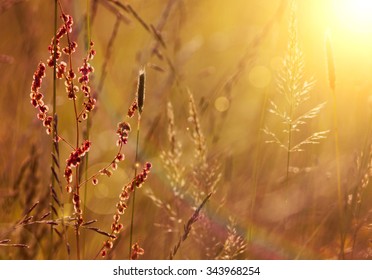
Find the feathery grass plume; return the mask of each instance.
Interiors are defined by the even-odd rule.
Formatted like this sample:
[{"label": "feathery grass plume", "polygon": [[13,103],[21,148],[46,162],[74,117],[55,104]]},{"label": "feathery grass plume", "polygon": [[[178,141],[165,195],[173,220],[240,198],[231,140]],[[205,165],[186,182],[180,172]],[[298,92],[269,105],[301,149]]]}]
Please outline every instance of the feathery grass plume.
[{"label": "feathery grass plume", "polygon": [[176,135],[176,130],[174,118],[174,113],[172,103],[168,101],[167,106],[168,132],[168,139],[170,146],[169,151],[162,151],[160,155],[164,167],[166,171],[166,176],[170,183],[175,197],[179,197],[182,199],[185,191],[185,187],[186,183],[184,176],[185,168],[181,163],[182,151],[182,144],[177,140]]},{"label": "feathery grass plume", "polygon": [[[198,206],[202,202],[206,194],[211,193],[216,193],[218,183],[219,183],[222,177],[221,170],[219,162],[222,162],[217,158],[212,158],[207,152],[207,147],[205,138],[202,129],[195,102],[192,94],[189,90],[189,115],[188,120],[190,124],[189,131],[194,144],[194,159],[191,165],[191,171],[189,175],[191,178],[188,191]],[[199,230],[192,232],[194,240],[202,247],[205,254],[209,254],[215,247],[215,240],[217,243],[215,236],[211,236],[210,229],[214,226],[212,221],[209,219],[202,219],[199,224]]]},{"label": "feathery grass plume", "polygon": [[232,217],[229,217],[229,223],[227,227],[228,234],[226,239],[223,245],[223,249],[222,250],[216,258],[216,259],[225,260],[235,260],[245,252],[247,248],[247,243],[245,239],[240,235],[238,233],[236,227],[236,223]]},{"label": "feathery grass plume", "polygon": [[165,233],[170,234],[167,241],[172,242],[174,237],[172,233],[179,232],[180,225],[182,221],[181,213],[185,210],[179,206],[187,194],[186,179],[187,175],[185,171],[186,167],[182,163],[182,144],[177,138],[177,128],[175,123],[173,106],[171,102],[168,102],[167,104],[168,148],[160,152],[160,158],[165,171],[166,177],[170,185],[172,191],[171,198],[168,200],[158,198],[156,194],[151,189],[147,189],[146,194],[160,211],[165,214],[166,219],[162,219],[154,224],[157,227],[162,228]]},{"label": "feathery grass plume", "polygon": [[262,130],[272,139],[265,142],[268,143],[274,143],[278,145],[287,152],[286,177],[288,183],[289,174],[291,169],[291,153],[304,151],[304,146],[308,144],[318,144],[321,140],[325,138],[329,131],[328,130],[313,133],[301,141],[294,143],[294,135],[300,132],[302,126],[306,125],[309,120],[318,116],[321,110],[325,106],[325,102],[320,104],[305,112],[301,112],[303,104],[310,99],[310,93],[314,86],[315,82],[313,79],[304,79],[305,74],[303,54],[299,46],[297,34],[297,23],[295,2],[293,0],[291,8],[291,12],[289,26],[289,40],[286,54],[283,60],[283,64],[282,69],[278,76],[277,85],[279,93],[284,99],[285,107],[283,108],[273,101],[270,101],[271,106],[269,112],[278,118],[285,126],[281,132],[284,137],[266,127]]},{"label": "feathery grass plume", "polygon": [[186,240],[189,235],[191,231],[192,227],[193,224],[196,223],[200,216],[200,212],[209,199],[213,193],[209,193],[204,199],[199,206],[194,212],[192,216],[189,219],[184,227],[184,231],[182,235],[179,239],[177,243],[171,250],[169,255],[169,259],[172,260],[175,256],[179,249],[182,243]]},{"label": "feathery grass plume", "polygon": [[[170,233],[179,232],[179,224],[182,223],[182,213],[185,212],[183,200],[187,197],[191,197],[196,205],[200,205],[205,197],[206,193],[214,193],[221,176],[219,165],[208,159],[206,142],[201,127],[194,99],[189,91],[189,113],[188,120],[191,125],[186,129],[191,133],[191,137],[194,145],[194,156],[190,166],[184,166],[182,156],[182,143],[177,139],[177,135],[172,104],[168,102],[167,106],[168,134],[169,148],[162,151],[160,156],[165,170],[166,176],[170,184],[172,192],[172,197],[169,202],[160,199],[150,190],[147,191],[147,195],[153,202],[166,216],[166,220],[162,219],[161,223],[156,223],[155,225],[164,229],[166,233]],[[206,237],[199,229],[191,232],[195,240],[202,243],[206,238],[210,239],[210,231]],[[206,222],[203,218],[201,222],[200,228],[204,228]],[[192,179],[191,184],[186,184],[188,178]],[[184,236],[190,233],[184,228]],[[190,205],[190,210],[195,211],[194,207]],[[173,238],[172,234],[169,238]]]},{"label": "feathery grass plume", "polygon": [[207,147],[204,135],[203,134],[200,123],[195,102],[192,93],[188,90],[189,96],[189,116],[188,120],[192,125],[190,129],[191,137],[194,143],[194,147],[195,151],[194,155],[193,172],[193,196],[200,202],[205,194],[210,192],[214,193],[216,191],[216,187],[221,178],[220,166],[215,162],[207,158]]},{"label": "feathery grass plume", "polygon": [[168,134],[169,148],[161,152],[160,157],[165,171],[166,177],[171,187],[172,193],[172,198],[170,202],[157,197],[152,190],[148,189],[146,193],[147,195],[158,208],[166,214],[167,221],[161,221],[161,223],[156,223],[155,225],[164,229],[164,231],[169,233],[178,231],[178,225],[181,221],[179,214],[180,210],[176,201],[177,200],[183,200],[187,192],[185,176],[186,178],[185,167],[181,162],[182,152],[182,144],[177,138],[177,134],[172,103],[168,101],[167,106]]},{"label": "feathery grass plume", "polygon": [[206,162],[206,155],[207,151],[206,147],[205,138],[201,130],[200,123],[197,112],[195,101],[193,96],[191,92],[189,91],[188,90],[189,98],[189,122],[193,124],[193,130],[191,134],[192,139],[194,143],[196,149],[195,158],[201,162],[204,163]]},{"label": "feathery grass plume", "polygon": [[343,200],[344,195],[341,188],[341,178],[340,147],[339,140],[338,115],[338,109],[336,93],[336,81],[335,68],[332,48],[329,33],[327,33],[325,43],[327,64],[328,68],[328,75],[329,85],[332,93],[333,103],[333,116],[334,136],[335,146],[336,168],[337,190],[338,196],[338,200],[340,231],[340,249],[339,258],[344,259],[345,233],[345,222]]}]

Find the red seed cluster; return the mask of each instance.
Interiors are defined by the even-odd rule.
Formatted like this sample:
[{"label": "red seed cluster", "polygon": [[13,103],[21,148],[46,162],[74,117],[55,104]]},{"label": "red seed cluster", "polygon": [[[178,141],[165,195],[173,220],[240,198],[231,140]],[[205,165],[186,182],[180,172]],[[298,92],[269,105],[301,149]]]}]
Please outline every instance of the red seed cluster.
[{"label": "red seed cluster", "polygon": [[137,175],[133,181],[132,180],[131,186],[132,192],[134,189],[134,187],[140,188],[144,182],[145,182],[147,178],[149,173],[152,166],[152,164],[148,162],[147,162],[141,173]]},{"label": "red seed cluster", "polygon": [[[65,170],[64,175],[68,184],[72,182],[72,169],[73,167],[77,167],[80,163],[81,162],[81,158],[89,151],[91,145],[91,141],[85,140],[83,144],[77,149],[71,153],[69,157],[66,161],[66,166]],[[71,192],[71,188],[68,188],[68,191]]]},{"label": "red seed cluster", "polygon": [[44,96],[40,91],[42,80],[46,75],[45,71],[46,67],[44,63],[40,62],[37,69],[34,73],[33,77],[33,81],[31,87],[31,94],[30,92],[31,103],[36,109],[37,107],[39,111],[37,115],[37,116],[39,120],[43,121],[43,126],[46,127],[46,130],[49,135],[51,132],[53,118],[52,116],[48,116],[47,114],[49,110],[48,106],[44,104],[43,98]]},{"label": "red seed cluster", "polygon": [[126,122],[122,122],[118,124],[117,134],[119,137],[119,141],[118,139],[117,145],[119,146],[128,142],[128,136],[131,129],[130,124]]},{"label": "red seed cluster", "polygon": [[64,14],[62,14],[61,17],[63,20],[65,24],[65,27],[68,33],[71,33],[72,31],[73,20],[72,16]]},{"label": "red seed cluster", "polygon": [[[133,192],[135,187],[141,187],[144,182],[147,178],[151,168],[152,168],[152,163],[147,162],[144,167],[141,173],[136,176],[131,182],[123,187],[120,195],[119,196],[119,201],[116,205],[116,212],[113,218],[113,222],[111,226],[112,233],[116,237],[120,232],[123,228],[123,224],[118,221],[120,221],[120,217],[124,214],[127,207],[127,202],[130,198],[130,194]],[[104,243],[104,247],[101,252],[101,256],[104,257],[106,256],[108,247],[106,246],[108,241],[109,241],[113,242],[115,238],[111,238]],[[137,257],[142,254],[137,252],[134,256]],[[137,251],[134,248],[133,251]]]},{"label": "red seed cluster", "polygon": [[73,200],[74,212],[76,220],[76,224],[77,224],[81,225],[83,221],[81,205],[81,201],[80,196],[76,193],[74,193],[73,196]]},{"label": "red seed cluster", "polygon": [[93,58],[96,53],[97,52],[93,49],[94,43],[90,41],[90,47],[89,52],[87,56],[83,61],[83,65],[78,69],[80,74],[81,74],[81,77],[79,77],[78,81],[81,85],[80,88],[84,95],[87,99],[84,103],[85,112],[83,113],[82,118],[85,119],[87,118],[87,114],[93,110],[96,104],[96,99],[91,96],[91,90],[88,84],[89,84],[90,78],[90,74],[94,72],[94,68],[89,64],[89,61]]},{"label": "red seed cluster", "polygon": [[[53,37],[51,43],[48,47],[48,50],[50,54],[50,58],[46,61],[49,67],[54,67],[54,56],[57,62],[61,56],[60,45],[60,41],[63,36],[68,33],[72,32],[73,19],[71,15],[62,14],[61,18],[63,19],[64,23],[58,30],[55,37]],[[63,50],[66,54],[66,50],[68,50],[68,54],[69,53],[73,52],[70,50],[74,49],[74,52],[77,46],[76,42],[72,42],[69,47],[64,48]],[[55,51],[54,42],[56,46],[56,53],[53,51]]]},{"label": "red seed cluster", "polygon": [[67,64],[63,61],[57,65],[56,70],[56,75],[58,79],[62,79],[64,76],[66,72],[67,66]]},{"label": "red seed cluster", "polygon": [[[102,175],[104,175],[110,177],[117,168],[119,162],[124,160],[125,158],[124,154],[123,154],[119,152],[109,166],[100,170],[99,171],[96,175],[94,175],[92,179],[92,184],[97,186],[98,182],[97,176]],[[108,169],[111,167],[112,170]]]},{"label": "red seed cluster", "polygon": [[132,245],[131,260],[136,260],[138,259],[140,255],[143,255],[145,251],[144,250],[144,249],[139,246],[138,242],[136,242],[136,243]]},{"label": "red seed cluster", "polygon": [[90,46],[91,47],[88,55],[89,60],[92,60],[96,54],[96,50],[95,50],[92,48],[94,45],[93,41],[92,43],[91,41]]},{"label": "red seed cluster", "polygon": [[[78,81],[83,85],[89,83],[89,74],[93,72],[94,72],[94,68],[89,64],[86,58],[85,58],[83,62],[83,67],[82,65],[79,69],[79,71],[82,75],[79,79]],[[88,97],[89,95],[89,91],[84,92],[86,93],[85,96]],[[83,93],[84,91],[82,87]]]},{"label": "red seed cluster", "polygon": [[62,49],[63,53],[67,54],[65,55],[70,55],[75,52],[77,47],[77,43],[74,41],[73,41],[68,45],[70,46],[65,47]]},{"label": "red seed cluster", "polygon": [[133,102],[128,110],[127,116],[130,118],[132,118],[137,110],[138,108],[138,104],[136,100],[134,101]]},{"label": "red seed cluster", "polygon": [[[70,100],[76,100],[76,92],[80,91],[79,90],[79,88],[73,84],[72,78],[68,77],[66,81],[65,82],[65,87],[67,95]],[[72,73],[71,76],[73,76]],[[69,72],[71,72],[70,70]]]},{"label": "red seed cluster", "polygon": [[110,249],[114,248],[113,247],[113,242],[110,240],[108,240],[104,242],[104,247],[109,250]]}]

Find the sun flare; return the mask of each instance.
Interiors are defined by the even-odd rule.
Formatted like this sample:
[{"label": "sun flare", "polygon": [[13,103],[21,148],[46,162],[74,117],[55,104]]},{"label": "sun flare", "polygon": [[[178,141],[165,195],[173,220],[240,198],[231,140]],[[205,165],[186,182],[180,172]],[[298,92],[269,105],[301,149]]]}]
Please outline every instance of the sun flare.
[{"label": "sun flare", "polygon": [[344,25],[356,32],[368,33],[372,32],[372,0],[334,0],[334,7],[337,15],[340,21]]}]

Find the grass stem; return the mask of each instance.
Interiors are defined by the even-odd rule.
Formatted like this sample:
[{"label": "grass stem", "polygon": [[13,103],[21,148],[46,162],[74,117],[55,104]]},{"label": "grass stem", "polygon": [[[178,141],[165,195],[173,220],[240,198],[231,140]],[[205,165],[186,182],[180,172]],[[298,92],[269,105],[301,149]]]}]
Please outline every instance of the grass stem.
[{"label": "grass stem", "polygon": [[338,122],[337,118],[338,114],[337,101],[335,88],[332,89],[333,103],[333,113],[334,135],[335,145],[336,167],[337,186],[338,204],[339,211],[340,231],[340,259],[344,259],[345,231],[344,225],[343,210],[343,205],[342,198],[343,196],[341,188],[341,181],[340,154],[339,135]]},{"label": "grass stem", "polygon": [[[129,259],[131,259],[133,237],[134,223],[135,202],[136,189],[135,187],[133,191],[132,202],[132,210],[131,214],[130,231],[129,250]],[[134,179],[137,175],[138,160],[139,154],[139,146],[140,130],[140,126],[141,116],[139,113],[138,115],[137,129],[136,146],[135,160],[134,171]]]}]

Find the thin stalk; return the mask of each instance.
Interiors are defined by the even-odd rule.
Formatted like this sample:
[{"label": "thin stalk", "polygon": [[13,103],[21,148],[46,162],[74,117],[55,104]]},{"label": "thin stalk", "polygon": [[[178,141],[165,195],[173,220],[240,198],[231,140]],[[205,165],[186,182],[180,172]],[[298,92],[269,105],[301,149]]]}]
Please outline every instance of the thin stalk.
[{"label": "thin stalk", "polygon": [[[74,109],[76,120],[76,149],[80,148],[79,147],[79,119],[77,110],[76,101],[77,100],[73,99]],[[77,251],[76,252],[77,259],[80,260],[80,231],[79,226],[80,228],[79,221],[76,221],[76,226],[75,231]],[[76,186],[75,187],[75,191],[77,196],[80,197],[79,174],[79,168],[76,168],[75,178],[75,182]],[[71,57],[70,55],[70,59],[71,61]]]},{"label": "thin stalk", "polygon": [[86,32],[87,36],[86,45],[86,50],[88,50],[90,45],[91,40],[91,36],[90,21],[90,0],[87,0],[86,4],[87,8],[86,21]]},{"label": "thin stalk", "polygon": [[[88,173],[89,157],[89,153],[87,153],[85,157],[84,171],[85,175],[84,178],[85,182],[84,186],[83,209],[83,213],[87,212],[86,211],[87,192],[88,186]],[[87,0],[87,4],[86,25],[86,36],[87,36],[86,40],[86,44],[85,48],[87,52],[88,51],[90,46],[91,39],[90,22],[90,0]],[[91,122],[90,113],[88,116],[86,127],[86,134],[85,136],[86,140],[90,141],[90,130]],[[82,245],[83,257],[84,259],[85,253],[85,241]]]},{"label": "thin stalk", "polygon": [[[362,171],[364,171],[366,167],[367,169],[368,167],[368,160],[370,159],[371,155],[371,148],[368,143],[371,137],[372,131],[372,113],[370,113],[368,125],[368,128],[362,151],[363,151],[363,154],[362,154],[360,166],[358,174],[358,179],[357,183],[360,184],[363,175]],[[360,218],[362,206],[364,199],[363,193],[366,189],[361,188],[360,195],[360,202],[356,204],[355,218],[357,226],[360,223]],[[352,248],[352,257],[353,259],[354,247],[355,249],[357,235],[360,228],[356,226],[356,228],[353,233],[353,236],[352,241],[353,239]],[[358,188],[358,185],[355,187]],[[355,199],[355,197],[352,198]]]},{"label": "thin stalk", "polygon": [[258,171],[260,162],[261,154],[262,130],[264,123],[268,97],[267,91],[266,90],[264,97],[264,99],[261,110],[259,126],[257,133],[257,147],[255,155],[255,159],[253,169],[253,195],[250,210],[250,220],[251,226],[249,227],[248,238],[248,242],[252,242],[253,228],[253,220],[257,196],[258,180]]},{"label": "thin stalk", "polygon": [[[288,125],[288,139],[287,152],[287,156],[286,173],[286,186],[288,186],[289,180],[290,159],[291,154],[292,134],[292,118],[293,104],[291,101],[290,106],[289,117],[291,118]],[[284,202],[287,203],[287,200]]]},{"label": "thin stalk", "polygon": [[337,118],[338,114],[337,101],[336,95],[335,88],[332,89],[333,101],[333,116],[335,145],[336,165],[337,188],[338,198],[339,215],[340,225],[340,258],[344,260],[344,248],[345,238],[343,212],[342,197],[341,182],[340,159],[339,136],[338,122]]},{"label": "thin stalk", "polygon": [[339,142],[339,138],[338,119],[337,121],[338,114],[336,92],[336,80],[335,67],[331,42],[330,38],[330,34],[327,32],[325,40],[326,54],[328,70],[328,74],[329,86],[331,90],[333,101],[333,120],[334,130],[335,146],[336,166],[337,186],[339,215],[340,233],[340,258],[344,259],[345,233],[345,224],[342,198],[343,198],[341,187],[340,154]]},{"label": "thin stalk", "polygon": [[[54,59],[53,76],[53,101],[52,106],[53,116],[57,115],[56,114],[56,58],[57,46],[55,38],[56,36],[57,30],[58,8],[58,4],[57,0],[55,0],[54,7],[54,54],[53,61]],[[53,259],[53,234],[54,230],[53,229],[53,225],[51,225],[50,228],[50,240],[49,259]],[[53,197],[51,192],[50,199],[50,204],[51,218],[54,219],[54,212],[52,211],[54,206],[54,202]],[[55,184],[55,179],[52,173],[51,180],[51,186],[54,190]],[[52,153],[55,153],[54,139],[52,141]],[[56,168],[55,167],[55,164],[52,158],[52,169]]]},{"label": "thin stalk", "polygon": [[[80,132],[79,125],[79,116],[75,99],[73,99],[73,104],[75,117],[76,129],[76,149],[80,148],[79,147],[79,140],[80,142],[79,136]],[[75,228],[76,246],[76,256],[79,261],[80,259],[80,225],[78,220],[76,220]],[[79,198],[80,196],[79,175],[79,168],[76,168],[75,179],[75,193]],[[72,55],[70,52],[69,59],[69,65],[70,71],[73,71],[72,59]],[[66,35],[67,36],[68,46],[72,45],[68,31]],[[62,13],[63,13],[63,8],[59,0],[58,1],[58,3]],[[71,81],[72,85],[71,84],[71,88],[73,88],[73,81]]]},{"label": "thin stalk", "polygon": [[[131,259],[132,246],[133,234],[134,222],[135,202],[136,188],[134,188],[132,198],[132,209],[131,218],[130,231],[129,250],[129,259]],[[138,114],[137,130],[136,149],[135,157],[134,174],[134,179],[137,175],[138,160],[139,148],[140,126],[141,116],[141,114]]]}]

